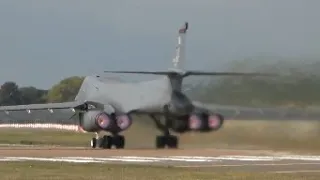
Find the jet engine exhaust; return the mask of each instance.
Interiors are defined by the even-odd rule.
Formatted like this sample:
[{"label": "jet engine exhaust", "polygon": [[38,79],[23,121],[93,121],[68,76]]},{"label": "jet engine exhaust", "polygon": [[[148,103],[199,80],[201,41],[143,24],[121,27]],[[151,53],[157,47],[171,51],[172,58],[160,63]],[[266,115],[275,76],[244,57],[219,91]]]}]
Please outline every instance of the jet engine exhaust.
[{"label": "jet engine exhaust", "polygon": [[96,119],[96,124],[102,129],[106,129],[110,126],[111,122],[111,120],[109,116],[105,113],[101,113],[97,115],[95,119]]},{"label": "jet engine exhaust", "polygon": [[190,116],[189,119],[189,128],[192,130],[197,130],[201,129],[203,122],[203,121],[200,116],[199,116],[195,114],[194,114]]},{"label": "jet engine exhaust", "polygon": [[132,122],[132,120],[130,116],[125,114],[124,115],[120,115],[116,117],[116,122],[117,126],[122,130],[120,131],[123,131],[127,129],[131,126]]},{"label": "jet engine exhaust", "polygon": [[222,125],[224,120],[223,116],[219,114],[212,114],[208,116],[208,126],[211,130],[215,130],[219,129]]},{"label": "jet engine exhaust", "polygon": [[196,114],[191,114],[188,119],[188,125],[190,130],[193,131],[199,131],[203,132],[214,131],[219,129],[222,127],[224,119],[222,115],[218,114],[201,114],[194,113]]}]

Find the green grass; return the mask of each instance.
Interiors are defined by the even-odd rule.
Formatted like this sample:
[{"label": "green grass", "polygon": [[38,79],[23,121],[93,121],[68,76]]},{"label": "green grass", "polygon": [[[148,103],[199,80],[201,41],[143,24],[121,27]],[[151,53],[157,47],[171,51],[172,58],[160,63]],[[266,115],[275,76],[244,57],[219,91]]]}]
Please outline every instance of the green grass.
[{"label": "green grass", "polygon": [[[316,153],[320,152],[320,143],[319,139],[320,135],[320,122],[294,121],[232,121],[228,121],[222,129],[214,133],[198,135],[199,134],[188,134],[184,135],[182,143],[190,143],[194,146],[208,147],[212,146],[216,147],[252,149],[286,150],[300,152],[312,152]],[[202,140],[197,141],[198,137]]]},{"label": "green grass", "polygon": [[240,171],[234,172],[230,169],[221,168],[199,169],[178,168],[170,167],[164,167],[132,165],[119,165],[97,164],[82,164],[60,163],[34,162],[0,162],[1,176],[1,180],[55,180],[59,179],[68,180],[97,180],[101,179],[108,180],[179,180],[201,180],[224,179],[269,180],[301,180],[305,179],[316,180],[320,179],[320,173],[306,173],[284,174],[249,172]]},{"label": "green grass", "polygon": [[21,129],[17,129],[7,128],[5,129],[0,129],[0,143],[3,144],[13,144],[36,145],[50,145],[73,146],[89,146],[88,142],[89,140],[92,136],[92,134],[86,134],[66,131],[50,130],[43,130]]},{"label": "green grass", "polygon": [[[210,133],[188,133],[180,136],[180,146],[183,148],[226,148],[251,149],[290,150],[288,151],[320,153],[320,143],[319,139],[320,135],[320,122],[311,122],[304,121],[298,122],[290,121],[245,121],[235,120],[233,121],[227,121],[222,129],[218,131]],[[15,129],[0,129],[0,143],[19,144],[43,144],[69,146],[89,146],[89,140],[93,137],[92,133],[63,132],[55,130],[37,130]],[[161,133],[152,125],[140,121],[133,124],[133,126],[123,134],[126,135],[127,148],[150,148],[154,147],[155,136]]]}]

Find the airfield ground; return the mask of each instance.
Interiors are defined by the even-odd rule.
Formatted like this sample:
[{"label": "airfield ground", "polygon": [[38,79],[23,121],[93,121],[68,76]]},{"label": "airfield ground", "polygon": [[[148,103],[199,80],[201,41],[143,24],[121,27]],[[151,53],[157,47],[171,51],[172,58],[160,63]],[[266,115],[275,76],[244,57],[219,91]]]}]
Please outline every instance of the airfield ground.
[{"label": "airfield ground", "polygon": [[[320,121],[260,121],[246,121],[235,120],[233,121],[227,121],[222,129],[218,131],[210,133],[191,133],[180,135],[180,147],[185,149],[200,148],[247,149],[286,151],[300,153],[320,153],[320,143],[319,139],[320,133]],[[50,145],[59,146],[82,147],[89,147],[89,142],[94,135],[91,133],[81,133],[53,130],[36,130],[14,129],[0,129],[0,144],[13,144],[36,145]],[[155,148],[155,136],[159,134],[153,124],[147,124],[151,121],[141,122],[134,122],[130,129],[123,134],[126,136],[126,148],[136,149]]]},{"label": "airfield ground", "polygon": [[283,180],[302,179],[320,179],[320,156],[305,156],[291,155],[284,153],[276,153],[267,151],[251,150],[219,150],[215,149],[171,150],[95,150],[79,148],[43,147],[23,147],[11,148],[9,147],[1,148],[0,153],[0,162],[1,179],[7,180],[12,179],[92,179],[159,179],[173,180],[180,179],[199,179],[203,180],[208,179],[262,179],[279,179]]},{"label": "airfield ground", "polygon": [[[294,122],[274,121],[270,122],[256,121],[228,121],[220,131],[208,134],[187,134],[180,136],[181,149],[175,150],[154,150],[154,136],[159,133],[151,126],[137,123],[129,130],[125,134],[127,138],[127,150],[93,150],[87,147],[92,134],[68,132],[34,130],[0,129],[0,143],[4,145],[0,147],[0,169],[2,179],[126,179],[259,179],[320,179],[320,142],[318,138],[320,134],[320,122]],[[50,163],[42,161],[59,161]],[[305,154],[299,156],[293,154]]]},{"label": "airfield ground", "polygon": [[301,172],[293,173],[281,173],[251,172],[234,171],[229,168],[207,168],[195,169],[183,168],[161,167],[154,167],[139,165],[126,165],[84,164],[56,163],[34,162],[23,163],[21,162],[12,162],[8,163],[2,163],[1,170],[1,180],[8,180],[16,179],[27,180],[60,179],[69,180],[73,179],[82,180],[139,180],[194,180],[196,179],[201,180],[224,179],[269,180],[299,180],[303,179],[318,180],[320,177],[320,173],[306,172],[308,173]]}]

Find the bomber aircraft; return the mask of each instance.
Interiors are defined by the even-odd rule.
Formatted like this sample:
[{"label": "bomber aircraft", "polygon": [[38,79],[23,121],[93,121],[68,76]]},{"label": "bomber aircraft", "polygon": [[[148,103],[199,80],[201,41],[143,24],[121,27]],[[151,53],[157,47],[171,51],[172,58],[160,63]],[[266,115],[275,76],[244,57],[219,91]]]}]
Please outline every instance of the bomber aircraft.
[{"label": "bomber aircraft", "polygon": [[[269,74],[254,73],[218,72],[209,72],[190,70],[184,70],[183,66],[185,59],[185,45],[186,35],[188,28],[188,22],[185,22],[183,27],[179,29],[175,57],[172,61],[172,67],[165,71],[106,71],[103,73],[120,73],[149,74],[158,75],[161,77],[154,80],[130,83],[113,80],[103,80],[98,76],[85,76],[78,93],[73,101],[60,103],[34,104],[10,106],[1,106],[0,111],[8,113],[15,111],[24,111],[36,113],[36,110],[47,110],[52,111],[60,109],[71,109],[83,130],[95,133],[95,137],[92,138],[90,142],[92,148],[111,149],[114,145],[116,149],[121,149],[125,147],[125,138],[121,133],[129,128],[133,122],[132,115],[147,115],[154,121],[156,126],[164,134],[156,137],[156,148],[178,148],[178,138],[169,132],[183,133],[192,131],[203,132],[208,132],[217,130],[222,127],[224,120],[224,116],[218,112],[213,112],[208,108],[198,105],[192,101],[182,92],[182,82],[185,77],[194,75],[233,76],[269,76]],[[100,135],[100,132],[106,132],[110,135]]]}]

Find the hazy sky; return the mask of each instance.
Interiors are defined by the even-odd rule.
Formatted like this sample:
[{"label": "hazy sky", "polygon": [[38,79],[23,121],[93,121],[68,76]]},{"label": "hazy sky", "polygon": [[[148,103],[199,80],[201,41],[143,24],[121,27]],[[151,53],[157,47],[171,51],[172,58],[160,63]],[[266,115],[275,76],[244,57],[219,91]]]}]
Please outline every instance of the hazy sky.
[{"label": "hazy sky", "polygon": [[280,56],[293,56],[320,57],[320,47],[319,0],[184,0],[89,0],[0,0],[0,83],[10,80],[15,81],[20,85],[31,85],[41,88],[48,88],[62,79],[74,75],[88,75],[108,70],[163,70],[169,67],[175,49],[177,30],[186,20],[191,24],[187,39],[187,69],[213,69],[229,60],[240,59],[261,54]]}]

